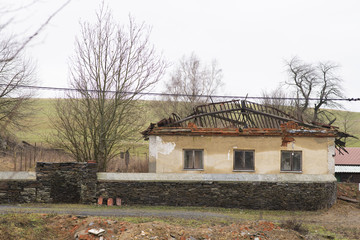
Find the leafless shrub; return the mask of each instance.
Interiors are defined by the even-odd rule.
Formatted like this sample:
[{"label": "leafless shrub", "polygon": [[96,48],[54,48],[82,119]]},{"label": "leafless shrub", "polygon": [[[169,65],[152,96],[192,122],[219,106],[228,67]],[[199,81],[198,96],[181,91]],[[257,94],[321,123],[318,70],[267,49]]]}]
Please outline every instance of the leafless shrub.
[{"label": "leafless shrub", "polygon": [[282,222],[280,225],[282,228],[289,229],[296,231],[303,235],[307,234],[309,232],[308,229],[303,226],[303,221],[296,218],[290,218],[292,219],[288,219]]}]

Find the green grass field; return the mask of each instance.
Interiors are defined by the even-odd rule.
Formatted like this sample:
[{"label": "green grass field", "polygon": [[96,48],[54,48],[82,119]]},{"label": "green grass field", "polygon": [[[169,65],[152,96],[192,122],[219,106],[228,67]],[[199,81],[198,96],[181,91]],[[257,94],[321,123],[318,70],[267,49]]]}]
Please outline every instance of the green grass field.
[{"label": "green grass field", "polygon": [[[344,131],[356,137],[360,138],[360,112],[354,112],[335,110],[331,110],[331,111],[334,115],[335,118],[336,116],[336,120],[333,124],[333,126],[337,126],[342,131]],[[346,146],[349,147],[360,147],[360,139],[352,138],[348,138]]]},{"label": "green grass field", "polygon": [[26,124],[30,127],[27,130],[14,132],[19,141],[25,141],[34,144],[36,143],[41,144],[45,144],[46,140],[49,136],[49,134],[53,132],[53,130],[50,125],[50,117],[55,115],[55,110],[54,105],[56,100],[54,99],[34,99],[34,107],[35,111],[31,118],[26,120]]},{"label": "green grass field", "polygon": [[[55,112],[55,108],[54,106],[56,99],[34,99],[34,107],[35,109],[34,114],[31,119],[25,120],[29,127],[28,131],[17,131],[15,134],[19,141],[24,141],[28,142],[32,144],[42,145],[46,145],[46,139],[49,138],[49,134],[54,131],[51,127],[50,121],[51,121],[49,117],[54,116]],[[338,126],[340,130],[344,130],[344,125],[347,125],[347,131],[351,134],[360,137],[360,112],[349,112],[337,110],[330,110],[336,118],[336,120],[333,125]],[[148,101],[143,101],[142,104],[145,104],[145,109],[148,109],[142,113],[145,115],[146,122],[144,125],[144,131],[151,122],[156,122],[160,120],[154,108],[154,102]],[[360,139],[349,139],[347,143],[347,147],[360,147]],[[147,147],[147,141],[141,141],[137,143],[144,151]],[[139,132],[139,138],[141,138],[141,134]]]}]

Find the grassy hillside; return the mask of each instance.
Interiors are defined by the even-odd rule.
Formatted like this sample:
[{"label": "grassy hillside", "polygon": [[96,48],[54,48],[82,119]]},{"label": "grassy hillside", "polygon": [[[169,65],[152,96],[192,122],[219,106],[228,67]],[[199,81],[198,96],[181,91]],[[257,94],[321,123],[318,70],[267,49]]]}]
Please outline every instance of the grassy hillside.
[{"label": "grassy hillside", "polygon": [[[334,115],[336,117],[336,121],[332,124],[335,126],[339,127],[339,129],[355,136],[359,138],[360,138],[360,112],[354,112],[335,110],[331,110],[331,111]],[[348,138],[346,146],[349,147],[360,147],[360,139],[352,138]]]},{"label": "grassy hillside", "polygon": [[[25,123],[30,127],[24,131],[17,131],[15,134],[19,141],[24,141],[28,142],[32,144],[37,143],[45,143],[50,134],[54,132],[51,126],[51,120],[55,115],[55,107],[56,99],[34,99],[34,108],[35,110],[33,115],[31,118],[27,119]],[[150,122],[159,121],[151,116],[154,115],[149,104],[148,111],[144,112],[147,121],[144,126],[144,130],[150,123]],[[139,132],[139,137],[141,136]]]},{"label": "grassy hillside", "polygon": [[49,117],[54,116],[55,112],[54,104],[56,100],[54,99],[34,99],[34,108],[35,110],[31,118],[26,120],[26,124],[30,127],[24,131],[19,131],[15,133],[16,137],[21,141],[25,141],[32,144],[39,143],[45,144],[47,138],[48,138],[49,134],[53,132],[53,130],[50,125]]},{"label": "grassy hillside", "polygon": [[[16,132],[17,138],[21,141],[26,141],[32,144],[45,144],[49,134],[54,131],[51,127],[49,117],[54,116],[55,111],[54,107],[55,99],[34,99],[35,110],[32,118],[27,120],[26,122],[29,126],[29,131]],[[333,125],[338,126],[342,130],[344,130],[344,126],[346,126],[348,132],[356,136],[360,137],[360,112],[350,112],[335,110],[331,110],[331,111],[337,119]],[[151,101],[143,101],[142,104],[145,104],[146,111],[143,112],[146,122],[144,125],[144,130],[152,122],[156,122],[160,120],[157,111],[153,106],[158,103]],[[347,146],[352,147],[360,147],[360,140],[356,139],[349,139]],[[140,142],[141,145],[146,145],[146,142]],[[139,132],[139,139],[141,136]]]}]

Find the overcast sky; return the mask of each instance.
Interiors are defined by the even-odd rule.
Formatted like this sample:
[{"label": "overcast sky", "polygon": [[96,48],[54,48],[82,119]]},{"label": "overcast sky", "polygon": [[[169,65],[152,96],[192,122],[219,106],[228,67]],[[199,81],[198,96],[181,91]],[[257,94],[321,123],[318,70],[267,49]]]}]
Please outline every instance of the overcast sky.
[{"label": "overcast sky", "polygon": [[[157,50],[163,54],[169,62],[175,63],[184,55],[188,55],[194,52],[205,61],[217,60],[224,73],[224,88],[218,94],[222,95],[253,96],[260,96],[262,91],[273,89],[286,80],[285,61],[297,56],[307,62],[330,61],[341,64],[340,74],[343,79],[346,97],[356,98],[360,97],[360,67],[359,63],[360,49],[360,1],[354,0],[337,1],[331,0],[281,0],[235,1],[183,0],[179,1],[159,0],[105,0],[112,10],[115,19],[121,23],[126,24],[130,13],[138,22],[143,22],[152,27],[151,40]],[[27,53],[37,61],[37,75],[42,86],[61,87],[68,87],[68,58],[73,54],[75,37],[79,32],[79,21],[93,21],[100,2],[99,0],[72,0],[51,22],[43,32],[32,43]],[[41,0],[32,7],[19,12],[12,28],[15,33],[29,33],[44,22],[49,15],[66,1]],[[345,105],[347,110],[360,111],[360,101]],[[5,6],[19,2],[16,0],[1,0]],[[161,92],[161,84],[154,91]]]}]

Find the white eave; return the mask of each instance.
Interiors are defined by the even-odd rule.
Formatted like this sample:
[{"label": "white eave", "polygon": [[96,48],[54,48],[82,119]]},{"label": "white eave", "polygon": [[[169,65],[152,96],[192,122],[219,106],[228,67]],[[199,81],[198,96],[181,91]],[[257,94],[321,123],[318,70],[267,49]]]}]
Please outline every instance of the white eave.
[{"label": "white eave", "polygon": [[335,173],[360,173],[360,166],[348,165],[335,165]]}]

